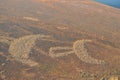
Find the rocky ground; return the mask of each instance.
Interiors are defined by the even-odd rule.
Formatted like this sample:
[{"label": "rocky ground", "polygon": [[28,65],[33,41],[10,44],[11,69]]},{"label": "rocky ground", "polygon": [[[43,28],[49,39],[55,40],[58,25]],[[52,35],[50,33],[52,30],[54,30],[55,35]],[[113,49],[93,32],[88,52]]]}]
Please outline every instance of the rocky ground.
[{"label": "rocky ground", "polygon": [[98,3],[93,1],[87,0],[78,0],[74,1],[62,0],[24,0],[13,0],[5,1],[1,0],[0,3],[0,80],[58,80],[108,80],[116,77],[116,78],[120,77],[120,28],[120,22],[119,24],[120,18],[120,10],[115,8]]}]

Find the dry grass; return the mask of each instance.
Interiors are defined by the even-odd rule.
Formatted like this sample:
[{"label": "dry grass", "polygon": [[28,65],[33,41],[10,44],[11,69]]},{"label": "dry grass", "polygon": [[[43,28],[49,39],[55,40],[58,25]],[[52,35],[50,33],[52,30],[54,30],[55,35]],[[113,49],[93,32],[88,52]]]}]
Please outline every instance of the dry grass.
[{"label": "dry grass", "polygon": [[84,62],[92,64],[101,64],[106,63],[102,60],[99,60],[94,58],[90,56],[86,48],[85,47],[85,43],[88,42],[92,42],[89,40],[79,40],[75,42],[74,41],[73,48],[74,50],[76,55],[77,55],[78,58]]}]

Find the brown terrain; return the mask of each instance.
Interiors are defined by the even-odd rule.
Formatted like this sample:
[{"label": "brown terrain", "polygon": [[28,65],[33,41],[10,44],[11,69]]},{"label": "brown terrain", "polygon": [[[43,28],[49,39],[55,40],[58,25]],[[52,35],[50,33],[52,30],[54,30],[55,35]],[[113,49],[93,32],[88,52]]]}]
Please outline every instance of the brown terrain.
[{"label": "brown terrain", "polygon": [[114,78],[120,78],[120,9],[115,8],[90,0],[0,0],[0,80],[120,80],[118,79],[111,79]]}]

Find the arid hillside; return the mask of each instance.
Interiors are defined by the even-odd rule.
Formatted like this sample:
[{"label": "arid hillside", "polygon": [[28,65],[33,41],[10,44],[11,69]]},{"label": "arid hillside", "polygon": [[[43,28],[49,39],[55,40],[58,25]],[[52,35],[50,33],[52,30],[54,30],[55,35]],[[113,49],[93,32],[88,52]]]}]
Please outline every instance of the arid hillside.
[{"label": "arid hillside", "polygon": [[99,3],[91,0],[0,0],[0,80],[108,80],[115,77],[120,77],[120,9],[115,8],[105,5]]}]

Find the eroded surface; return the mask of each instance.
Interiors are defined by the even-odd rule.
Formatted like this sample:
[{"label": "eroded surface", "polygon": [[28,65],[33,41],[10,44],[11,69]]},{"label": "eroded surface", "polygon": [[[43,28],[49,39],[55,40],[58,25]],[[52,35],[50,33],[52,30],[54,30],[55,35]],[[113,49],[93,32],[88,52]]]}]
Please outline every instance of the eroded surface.
[{"label": "eroded surface", "polygon": [[[55,0],[6,0],[1,0],[0,3],[0,79],[3,80],[61,80],[95,80],[108,79],[114,76],[119,76],[120,72],[120,33],[119,24],[120,26],[120,10],[107,6],[88,0],[81,1]],[[93,42],[81,42],[82,39],[86,40],[90,40]],[[86,56],[89,60],[80,56],[81,55],[88,55]],[[40,33],[41,37],[37,37]],[[82,54],[86,52],[88,54]],[[25,53],[24,55],[24,51],[26,51]]]}]

